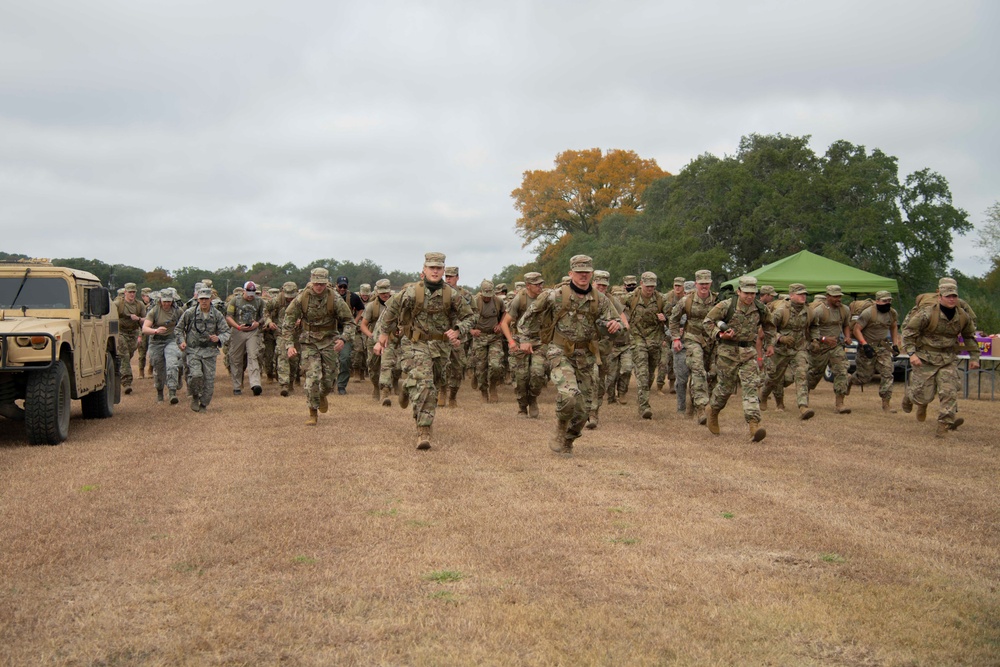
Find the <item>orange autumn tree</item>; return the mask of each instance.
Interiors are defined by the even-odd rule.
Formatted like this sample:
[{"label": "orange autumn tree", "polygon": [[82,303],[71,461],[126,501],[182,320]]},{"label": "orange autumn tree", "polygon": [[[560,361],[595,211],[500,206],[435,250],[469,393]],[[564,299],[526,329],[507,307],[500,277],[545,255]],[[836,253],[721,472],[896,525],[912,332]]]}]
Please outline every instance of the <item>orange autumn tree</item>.
[{"label": "orange autumn tree", "polygon": [[611,213],[634,214],[642,210],[641,195],[650,182],[670,174],[660,169],[654,159],[643,159],[631,150],[609,149],[605,155],[597,148],[585,150],[568,150],[556,156],[554,169],[525,171],[521,186],[510,193],[521,216],[516,222],[517,233],[523,237],[525,246],[537,240],[539,253],[573,233],[597,234],[601,221]]}]

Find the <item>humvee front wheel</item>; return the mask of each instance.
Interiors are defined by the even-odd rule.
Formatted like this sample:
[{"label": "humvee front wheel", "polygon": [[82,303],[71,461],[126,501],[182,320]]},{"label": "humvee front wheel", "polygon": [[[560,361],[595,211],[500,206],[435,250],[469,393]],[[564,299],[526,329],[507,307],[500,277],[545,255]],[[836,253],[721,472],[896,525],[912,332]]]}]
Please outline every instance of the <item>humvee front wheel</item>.
[{"label": "humvee front wheel", "polygon": [[65,363],[60,359],[47,369],[28,373],[26,392],[24,403],[25,422],[29,443],[35,445],[42,444],[55,445],[67,440],[70,417],[71,393],[70,379]]}]

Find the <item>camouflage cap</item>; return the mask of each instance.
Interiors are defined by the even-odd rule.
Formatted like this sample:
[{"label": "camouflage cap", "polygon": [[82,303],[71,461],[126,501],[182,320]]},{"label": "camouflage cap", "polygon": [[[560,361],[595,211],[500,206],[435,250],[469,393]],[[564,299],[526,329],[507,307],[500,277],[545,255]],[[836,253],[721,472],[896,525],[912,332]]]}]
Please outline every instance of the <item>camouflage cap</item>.
[{"label": "camouflage cap", "polygon": [[288,296],[295,296],[298,292],[298,288],[296,283],[291,281],[283,283],[282,288],[283,293]]},{"label": "camouflage cap", "polygon": [[695,287],[695,281],[685,281],[683,284],[685,293],[690,293],[694,291]]},{"label": "camouflage cap", "polygon": [[570,261],[570,270],[576,272],[593,272],[593,261],[591,257],[586,255],[574,255]]},{"label": "camouflage cap", "polygon": [[541,274],[537,272],[530,272],[525,274],[524,275],[525,283],[532,285],[539,285],[544,283],[544,281]]},{"label": "camouflage cap", "polygon": [[244,291],[242,287],[236,286],[233,290],[232,294],[234,295],[243,293],[243,291]]},{"label": "camouflage cap", "polygon": [[567,275],[568,276],[563,276],[560,281],[560,285],[566,285],[570,284],[571,280],[569,276]]},{"label": "camouflage cap", "polygon": [[759,292],[762,296],[765,295],[775,295],[776,291],[774,287],[770,285],[760,285],[759,288]]},{"label": "camouflage cap", "polygon": [[527,284],[523,281],[516,281],[514,285],[515,290],[518,290],[523,289],[526,285]]},{"label": "camouflage cap", "polygon": [[885,290],[881,290],[876,292],[875,299],[876,301],[880,301],[887,300],[891,302],[892,298],[891,292]]},{"label": "camouflage cap", "polygon": [[370,295],[372,292],[372,288],[370,284],[364,283],[360,285],[359,290],[359,295]]},{"label": "camouflage cap", "polygon": [[638,281],[637,280],[636,276],[632,275],[627,275],[623,277],[623,285],[628,286],[632,285],[636,285]]},{"label": "camouflage cap", "polygon": [[957,283],[953,282],[946,283],[939,285],[939,292],[941,296],[958,295]]},{"label": "camouflage cap", "polygon": [[808,291],[805,285],[800,283],[793,283],[788,286],[788,290],[790,295],[801,294],[807,294]]},{"label": "camouflage cap", "polygon": [[445,268],[444,276],[449,277],[454,277],[459,275],[459,267],[455,266],[450,266]]},{"label": "camouflage cap", "polygon": [[593,281],[595,284],[606,285],[610,284],[610,274],[608,271],[600,270],[595,270],[593,273]]},{"label": "camouflage cap", "polygon": [[204,298],[211,299],[212,297],[212,289],[207,287],[203,287],[197,291],[197,298],[200,299],[206,299]]},{"label": "camouflage cap", "polygon": [[316,283],[329,284],[329,272],[326,268],[320,267],[314,267],[310,273],[310,282]]},{"label": "camouflage cap", "polygon": [[148,287],[143,287],[145,288],[142,288],[141,292],[143,295],[147,295],[151,293],[152,289]]},{"label": "camouflage cap", "polygon": [[268,294],[272,296],[278,295],[279,294],[281,290],[278,288],[268,288]]},{"label": "camouflage cap", "polygon": [[389,279],[381,279],[376,282],[375,286],[375,290],[377,294],[382,294],[391,292],[391,283]]},{"label": "camouflage cap", "polygon": [[678,276],[673,279],[673,285],[676,286],[682,286],[687,282],[683,276]]},{"label": "camouflage cap", "polygon": [[753,276],[742,276],[739,280],[739,291],[749,293],[757,293],[758,291],[757,279]]},{"label": "camouflage cap", "polygon": [[827,294],[816,294],[814,297],[813,301],[816,302],[824,302],[825,304]]},{"label": "camouflage cap", "polygon": [[212,288],[214,284],[211,278],[206,278],[201,280],[202,283],[205,287]]},{"label": "camouflage cap", "polygon": [[124,286],[123,288],[118,288],[116,292],[117,295],[120,296],[124,294],[125,292]]},{"label": "camouflage cap", "polygon": [[658,279],[655,273],[650,271],[642,273],[640,279],[643,286],[657,286]]},{"label": "camouflage cap", "polygon": [[710,270],[698,270],[695,274],[695,282],[705,284],[705,283],[712,284],[712,275]]},{"label": "camouflage cap", "polygon": [[487,280],[482,280],[480,287],[480,294],[486,297],[493,297],[495,294],[495,287],[492,282]]},{"label": "camouflage cap", "polygon": [[129,292],[136,292],[137,290],[137,286],[134,282],[129,282],[124,284],[124,291]]},{"label": "camouflage cap", "polygon": [[623,296],[627,294],[626,290],[625,290],[624,286],[619,285],[611,286],[611,292],[613,296]]},{"label": "camouflage cap", "polygon": [[445,268],[445,261],[446,257],[444,253],[434,252],[427,252],[425,256],[424,266],[429,267],[438,267]]},{"label": "camouflage cap", "polygon": [[827,296],[843,296],[843,292],[840,285],[827,285],[825,292]]},{"label": "camouflage cap", "polygon": [[495,291],[498,293],[505,293],[508,291],[506,283],[497,283],[495,286]]},{"label": "camouflage cap", "polygon": [[175,297],[174,290],[171,288],[165,288],[160,291],[160,301],[174,301]]},{"label": "camouflage cap", "polygon": [[939,279],[938,287],[940,287],[944,285],[949,284],[957,286],[957,281],[950,277],[944,277]]}]

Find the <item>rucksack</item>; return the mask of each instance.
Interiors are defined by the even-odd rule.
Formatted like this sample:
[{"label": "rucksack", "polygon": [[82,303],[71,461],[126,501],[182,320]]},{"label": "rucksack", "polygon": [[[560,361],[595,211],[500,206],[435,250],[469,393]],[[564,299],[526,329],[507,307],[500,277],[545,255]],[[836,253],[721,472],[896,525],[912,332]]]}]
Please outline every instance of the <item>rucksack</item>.
[{"label": "rucksack", "polygon": [[[544,314],[540,328],[540,339],[543,344],[551,343],[555,332],[555,326],[558,321],[574,308],[571,290],[568,285],[564,285],[560,288],[562,304],[557,314],[550,319]],[[596,297],[590,301],[590,310],[591,316],[596,318],[598,311],[598,298]],[[551,310],[547,310],[546,313],[551,313]]]},{"label": "rucksack", "polygon": [[[640,290],[636,289],[630,296],[629,300],[626,304],[627,311],[626,315],[631,322],[635,310],[639,303],[641,297]],[[653,291],[656,299],[657,312],[663,312],[663,297],[661,293],[657,291]]]},{"label": "rucksack", "polygon": [[[414,292],[414,306],[408,313],[400,318],[399,328],[403,336],[413,340],[413,324],[418,314],[424,309],[426,287],[423,281],[415,283]],[[450,311],[452,302],[454,289],[447,283],[442,283],[444,312],[446,313]]]},{"label": "rucksack", "polygon": [[[724,320],[727,324],[730,323],[736,311],[739,300],[737,296],[733,296],[730,300],[730,303]],[[757,310],[759,318],[759,324],[762,326],[767,316],[767,307],[758,299],[754,297],[754,304]]]},{"label": "rucksack", "polygon": [[[310,295],[313,294],[312,287],[313,283],[309,282],[306,287],[296,298],[299,302],[303,315],[307,314],[310,300]],[[334,290],[327,288],[327,291],[330,296],[327,301],[327,312],[331,317],[335,314],[336,308],[336,299],[342,298]]]}]

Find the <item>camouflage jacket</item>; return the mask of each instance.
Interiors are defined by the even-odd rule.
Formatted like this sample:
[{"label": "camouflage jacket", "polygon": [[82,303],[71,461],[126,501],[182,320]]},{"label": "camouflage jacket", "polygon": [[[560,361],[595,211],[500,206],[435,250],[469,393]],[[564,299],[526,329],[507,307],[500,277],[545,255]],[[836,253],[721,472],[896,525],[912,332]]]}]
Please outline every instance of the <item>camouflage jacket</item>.
[{"label": "camouflage jacket", "polygon": [[[975,336],[974,321],[969,315],[957,309],[953,318],[949,320],[940,309],[939,305],[921,309],[912,315],[902,330],[903,347],[907,356],[915,354],[922,360],[932,365],[939,366],[953,363],[960,348],[958,337],[962,336],[965,348],[969,353],[971,359],[978,361],[981,355]],[[937,325],[932,327],[934,318]],[[933,311],[937,311],[936,318]]]},{"label": "camouflage jacket", "polygon": [[[641,288],[637,288],[628,298],[625,303],[626,312],[629,320],[630,333],[633,338],[641,338],[651,345],[657,345],[664,339],[664,329],[670,310],[663,296],[655,292],[648,299],[641,294]],[[659,313],[665,315],[662,322],[658,317]]]},{"label": "camouflage jacket", "polygon": [[[462,335],[466,335],[472,326],[474,313],[459,291],[445,284],[432,291],[427,284],[409,283],[386,303],[386,311],[379,320],[383,332],[390,332],[399,329],[402,335],[413,341],[445,341],[445,332],[450,329],[455,329]],[[445,290],[452,290],[449,308],[445,308]],[[418,286],[423,292],[423,304],[418,309]]]},{"label": "camouflage jacket", "polygon": [[706,335],[715,339],[720,332],[717,322],[725,319],[728,315],[733,298],[737,300],[731,319],[725,323],[736,333],[732,340],[717,339],[717,355],[742,360],[757,356],[756,343],[760,329],[764,332],[763,344],[765,348],[774,344],[775,329],[770,312],[765,306],[758,307],[759,302],[745,305],[735,296],[730,299],[723,300],[712,307],[702,322]]},{"label": "camouflage jacket", "polygon": [[710,293],[709,298],[703,299],[693,292],[677,301],[670,313],[669,322],[669,330],[671,338],[675,340],[682,339],[684,343],[693,342],[705,347],[711,347],[714,343],[712,339],[706,336],[703,322],[705,317],[716,302],[717,297],[716,293]]},{"label": "camouflage jacket", "polygon": [[[230,329],[224,316],[214,307],[210,307],[207,313],[201,312],[200,307],[196,305],[184,311],[175,329],[175,338],[178,345],[184,342],[188,348],[211,348],[216,349],[229,340],[230,336]],[[209,337],[216,334],[219,338],[218,343],[212,342]]]},{"label": "camouflage jacket", "polygon": [[784,302],[774,307],[771,314],[776,331],[776,340],[775,347],[776,353],[785,355],[806,349],[808,341],[809,310],[806,304],[795,304],[791,302]]},{"label": "camouflage jacket", "polygon": [[[564,309],[562,288],[554,288],[540,295],[521,318],[518,327],[522,334],[533,340],[539,337],[544,314],[551,314],[554,319],[553,344],[561,338],[572,346],[590,343],[598,339],[600,329],[604,329],[609,322],[616,321],[621,326],[621,319],[608,297],[593,288],[583,296],[570,290],[572,302]],[[596,314],[590,302],[596,301]]]},{"label": "camouflage jacket", "polygon": [[297,322],[302,329],[298,338],[299,342],[312,344],[322,348],[332,344],[338,340],[349,341],[353,339],[355,327],[351,311],[344,299],[328,287],[318,295],[312,290],[310,285],[286,307],[281,330],[281,337],[288,342],[292,340]]}]

